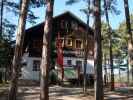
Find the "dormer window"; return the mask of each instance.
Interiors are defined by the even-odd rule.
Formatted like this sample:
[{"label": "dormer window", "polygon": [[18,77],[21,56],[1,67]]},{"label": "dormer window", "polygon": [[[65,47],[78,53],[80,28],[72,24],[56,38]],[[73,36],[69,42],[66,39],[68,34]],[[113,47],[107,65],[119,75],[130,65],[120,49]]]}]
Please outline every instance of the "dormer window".
[{"label": "dormer window", "polygon": [[64,29],[68,29],[69,25],[68,21],[62,20],[61,21],[61,28]]},{"label": "dormer window", "polygon": [[74,21],[72,21],[71,24],[72,29],[73,29],[77,30],[78,28],[78,24]]},{"label": "dormer window", "polygon": [[67,39],[66,44],[67,42],[67,46],[72,46],[72,39],[68,38],[70,39]]},{"label": "dormer window", "polygon": [[62,19],[60,25],[61,23],[61,28],[64,29],[65,27],[64,28],[65,24],[65,21],[63,20]]},{"label": "dormer window", "polygon": [[65,28],[68,29],[69,25],[68,21],[65,21]]},{"label": "dormer window", "polygon": [[76,40],[76,48],[78,49],[82,49],[82,40]]}]

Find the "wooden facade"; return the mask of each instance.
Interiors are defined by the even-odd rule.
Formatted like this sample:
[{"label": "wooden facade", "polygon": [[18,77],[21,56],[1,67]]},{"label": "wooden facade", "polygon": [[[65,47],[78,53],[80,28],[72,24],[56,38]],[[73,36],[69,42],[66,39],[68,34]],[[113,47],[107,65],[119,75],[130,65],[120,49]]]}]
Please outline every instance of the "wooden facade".
[{"label": "wooden facade", "polygon": [[[94,52],[93,51],[94,47],[93,30],[86,25],[85,23],[70,12],[66,12],[62,14],[54,17],[53,22],[52,38],[51,41],[52,41],[51,48],[51,64],[52,66],[51,67],[56,69],[57,53],[57,49],[59,50],[57,47],[57,40],[59,39],[61,42],[62,49],[63,55],[63,60],[64,74],[68,74],[65,72],[72,70],[73,70],[78,73],[77,77],[76,74],[69,77],[67,78],[72,78],[79,77],[80,72],[82,74],[83,74],[83,70],[84,54],[84,42],[87,42],[87,40],[85,40],[85,36],[89,36],[87,37],[88,41],[88,48],[89,52],[87,66],[88,66],[87,71],[88,74],[92,74],[94,73],[93,69],[94,63],[93,56]],[[42,51],[43,36],[44,30],[43,32],[44,24],[45,23],[41,23],[37,25],[30,28],[26,30],[26,34],[24,39],[23,50],[24,56],[25,54],[24,59],[26,59],[26,67],[23,67],[22,76],[22,78],[33,79],[39,79],[39,73],[40,73],[38,68],[36,68],[40,66],[41,55]],[[88,32],[87,33],[87,28],[89,28]],[[58,71],[60,72],[61,70],[59,69]],[[57,36],[60,35],[60,37]],[[68,75],[64,76],[65,77]]]},{"label": "wooden facade", "polygon": [[[62,39],[62,44],[64,52],[64,56],[71,56],[75,57],[78,56],[83,57],[83,48],[84,50],[83,44],[84,34],[86,34],[87,33],[86,28],[87,27],[85,23],[83,22],[78,18],[71,13],[70,12],[66,12],[58,16],[54,17],[53,24],[52,42],[52,47],[53,51],[56,50],[56,40],[58,32],[60,35],[61,41]],[[26,52],[28,52],[30,57],[41,57],[42,48],[43,30],[44,23],[40,23],[42,24],[39,24],[26,30],[26,35],[24,41],[23,51]],[[89,28],[89,37],[88,35],[89,43],[89,56],[93,57],[93,49],[94,45],[93,38],[93,32],[91,28]]]}]

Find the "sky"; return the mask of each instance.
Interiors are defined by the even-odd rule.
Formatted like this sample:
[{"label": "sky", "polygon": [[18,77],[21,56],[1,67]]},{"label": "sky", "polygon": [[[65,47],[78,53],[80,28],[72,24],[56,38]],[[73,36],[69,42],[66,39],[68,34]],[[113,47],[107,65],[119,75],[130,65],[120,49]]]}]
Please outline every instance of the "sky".
[{"label": "sky", "polygon": [[[71,11],[71,12],[82,20],[86,23],[86,15],[82,12],[79,10],[82,9],[86,7],[86,3],[81,0],[81,2],[73,4],[74,5],[67,5],[64,3],[68,0],[55,0],[54,9],[54,16],[56,16],[66,11]],[[118,11],[119,9],[121,13],[119,14],[121,15],[115,15],[114,13],[110,14],[109,15],[111,25],[113,29],[117,29],[118,28],[120,23],[125,19],[123,3],[123,0],[116,0],[119,2],[117,2],[118,6],[117,4]],[[45,19],[45,7],[40,7],[42,8],[35,8],[31,10],[35,13],[35,15],[39,17],[36,22],[37,22],[36,24],[43,22]],[[5,17],[9,17],[9,18],[11,21],[12,22],[16,24],[18,23],[18,18],[16,18],[13,14],[9,14],[8,12],[8,16],[6,13],[5,16]],[[133,0],[129,0],[130,13],[133,13]],[[90,22],[90,26],[94,25],[93,24],[93,19],[91,16]],[[27,22],[26,28],[32,27],[34,25],[32,25],[28,23]],[[102,20],[105,20],[105,18],[106,17],[102,16]]]},{"label": "sky", "polygon": [[[82,1],[78,3],[76,3],[72,5],[66,5],[65,2],[66,1],[68,0],[55,0],[54,9],[54,16],[56,16],[66,11],[70,11],[78,17],[85,22],[86,22],[86,15],[82,12],[79,10],[84,8],[86,7],[86,3]],[[124,10],[123,3],[124,5],[123,0],[118,0],[117,5],[118,3],[117,7],[120,12],[120,15],[116,15],[113,13],[111,14],[110,12],[109,16],[111,25],[113,29],[117,29],[118,28],[120,23],[124,20],[125,20]],[[40,17],[41,18],[37,20],[37,23],[39,23],[43,21],[44,21],[45,17],[44,18],[45,14],[45,9],[43,6],[42,8],[36,9],[34,9],[35,15]],[[133,5],[132,7],[133,3],[133,0],[129,0],[130,13],[133,13]],[[91,18],[90,21],[90,26],[94,25],[93,24],[93,18]],[[27,27],[31,27],[32,25],[27,24]],[[105,17],[103,17],[102,20],[105,20]]]},{"label": "sky", "polygon": [[[85,14],[80,11],[80,9],[86,7],[86,6],[85,2],[82,2],[67,6],[65,3],[67,0],[55,0],[54,9],[54,16],[56,16],[66,11],[70,11],[75,15],[85,22],[86,20],[86,19],[85,16],[86,18]],[[45,8],[44,7],[37,9],[33,9],[33,10],[35,13],[35,15],[40,17],[41,18],[37,20],[37,23],[39,23],[43,21],[44,21],[45,17]],[[30,27],[28,26],[32,26],[28,24],[27,26]]]}]

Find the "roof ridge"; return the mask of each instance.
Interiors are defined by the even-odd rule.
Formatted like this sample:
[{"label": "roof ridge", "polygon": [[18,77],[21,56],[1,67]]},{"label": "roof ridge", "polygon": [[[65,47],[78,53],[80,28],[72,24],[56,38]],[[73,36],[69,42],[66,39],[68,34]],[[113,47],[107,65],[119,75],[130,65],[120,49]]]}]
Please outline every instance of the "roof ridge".
[{"label": "roof ridge", "polygon": [[[58,18],[58,17],[68,13],[69,14],[80,22],[80,23],[86,25],[84,26],[88,25],[82,20],[70,11],[68,10],[60,14],[53,17],[53,19]],[[43,24],[45,21],[42,22],[37,24],[25,30],[29,30],[33,28],[38,26],[39,25]]]}]

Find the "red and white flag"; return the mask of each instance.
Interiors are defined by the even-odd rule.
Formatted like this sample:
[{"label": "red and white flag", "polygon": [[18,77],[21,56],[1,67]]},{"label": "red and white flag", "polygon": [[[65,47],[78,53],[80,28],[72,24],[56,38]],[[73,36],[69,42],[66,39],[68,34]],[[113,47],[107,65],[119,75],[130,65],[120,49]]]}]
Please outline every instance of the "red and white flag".
[{"label": "red and white flag", "polygon": [[62,81],[64,77],[64,73],[63,62],[63,51],[62,42],[60,37],[60,33],[58,31],[58,35],[56,41],[57,55],[57,64],[61,67],[62,75]]}]

